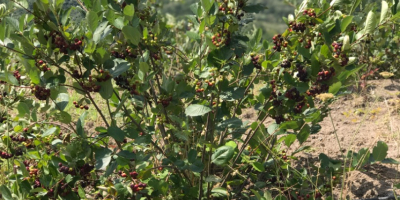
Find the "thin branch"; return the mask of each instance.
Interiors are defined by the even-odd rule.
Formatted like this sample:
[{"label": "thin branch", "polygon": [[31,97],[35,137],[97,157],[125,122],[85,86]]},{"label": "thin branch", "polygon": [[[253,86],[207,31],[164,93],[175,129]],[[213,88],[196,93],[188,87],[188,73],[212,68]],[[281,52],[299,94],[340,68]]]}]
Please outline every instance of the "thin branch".
[{"label": "thin branch", "polygon": [[80,3],[80,5],[82,8],[83,9],[87,12],[88,12],[88,10],[80,0],[76,0],[79,5]]}]

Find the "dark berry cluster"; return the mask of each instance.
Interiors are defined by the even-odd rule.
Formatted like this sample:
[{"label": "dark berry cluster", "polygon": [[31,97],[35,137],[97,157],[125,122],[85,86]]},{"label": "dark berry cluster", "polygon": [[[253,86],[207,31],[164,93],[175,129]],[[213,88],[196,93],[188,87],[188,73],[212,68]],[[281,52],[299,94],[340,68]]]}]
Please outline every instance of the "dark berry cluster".
[{"label": "dark berry cluster", "polygon": [[129,173],[132,178],[133,179],[137,179],[138,175],[139,174],[135,171]]},{"label": "dark berry cluster", "polygon": [[306,43],[307,44],[303,47],[307,49],[311,48],[312,44],[311,43],[311,39],[307,39]]},{"label": "dark berry cluster", "polygon": [[274,35],[272,39],[273,39],[273,42],[275,46],[274,45],[273,49],[279,52],[282,50],[282,45],[286,44],[287,46],[287,43],[284,43],[284,38],[280,35],[282,34],[277,34],[279,35]]},{"label": "dark berry cluster", "polygon": [[255,68],[260,70],[261,68],[261,63],[260,65],[259,60],[260,56],[258,55],[256,55],[252,53],[250,56],[251,56],[251,60]]},{"label": "dark berry cluster", "polygon": [[283,115],[276,115],[271,117],[274,119],[275,119],[276,124],[280,124],[285,121],[285,117],[284,119]]},{"label": "dark berry cluster", "polygon": [[133,84],[130,89],[130,94],[137,95],[141,94],[137,91],[137,85],[135,84]]},{"label": "dark berry cluster", "polygon": [[82,45],[82,43],[83,37],[80,38],[82,39],[75,38],[73,43],[71,43],[69,48],[71,49],[69,50],[75,51],[80,49]]},{"label": "dark berry cluster", "polygon": [[224,14],[232,14],[234,13],[232,7],[231,7],[227,4],[230,3],[226,0],[221,4],[220,3],[219,10],[220,12]]},{"label": "dark berry cluster", "polygon": [[12,153],[8,153],[6,152],[0,151],[0,157],[4,159],[8,159],[13,157],[13,154]]},{"label": "dark berry cluster", "polygon": [[305,68],[302,64],[298,63],[296,65],[297,71],[297,75],[296,75],[299,79],[300,81],[304,82],[308,81],[308,77],[307,72]]},{"label": "dark berry cluster", "polygon": [[332,67],[328,69],[330,70],[323,70],[319,72],[318,72],[316,81],[315,82],[307,92],[307,95],[312,96],[326,92],[329,90],[329,86],[323,82],[330,80],[335,74],[335,69]]},{"label": "dark berry cluster", "polygon": [[13,149],[15,150],[13,151],[15,155],[15,156],[19,156],[23,155],[24,152],[23,151],[21,148],[15,148],[17,149]]},{"label": "dark berry cluster", "polygon": [[76,173],[74,169],[73,168],[69,168],[68,166],[61,165],[63,164],[61,163],[58,164],[59,167],[59,171],[65,174],[77,175],[76,174]]},{"label": "dark berry cluster", "polygon": [[317,82],[327,81],[328,80],[335,75],[335,70],[332,66],[329,70],[330,71],[326,70],[325,70],[318,72],[317,78]]},{"label": "dark berry cluster", "polygon": [[6,122],[7,121],[7,117],[5,116],[1,116],[0,119],[0,123]]},{"label": "dark berry cluster", "polygon": [[[278,92],[278,95],[276,89],[276,84],[275,80],[271,80],[270,82],[272,90],[271,95],[269,98],[271,101],[272,99],[272,105],[273,103],[274,107],[278,107],[282,105],[282,100],[278,100],[278,97],[282,95],[282,93]],[[273,116],[271,116],[274,120],[275,118],[276,123],[279,124],[285,121],[285,119],[283,115],[281,114],[277,114]]]},{"label": "dark berry cluster", "polygon": [[116,85],[117,85],[121,88],[125,89],[129,89],[131,87],[128,79],[126,75],[120,75],[114,78],[114,79],[116,83]]},{"label": "dark berry cluster", "polygon": [[45,72],[50,70],[50,69],[47,64],[48,63],[46,63],[42,60],[38,60],[36,63],[36,68],[37,66],[39,70]]},{"label": "dark berry cluster", "polygon": [[86,175],[94,169],[94,166],[87,163],[86,163],[80,168],[79,172],[81,176],[85,176]]},{"label": "dark berry cluster", "polygon": [[357,27],[357,25],[353,25],[352,24],[351,29],[353,32],[358,32]]},{"label": "dark berry cluster", "polygon": [[224,30],[222,33],[218,33],[214,34],[211,38],[212,39],[212,43],[217,47],[219,47],[223,45],[223,44],[228,45],[230,42],[231,38],[231,34],[228,30]]},{"label": "dark berry cluster", "polygon": [[310,17],[315,18],[316,16],[315,10],[313,9],[307,9],[303,11],[303,15],[308,15]]},{"label": "dark berry cluster", "polygon": [[270,82],[272,90],[271,96],[268,98],[271,100],[275,98],[277,98],[276,89],[276,84],[275,80],[271,80]]},{"label": "dark berry cluster", "polygon": [[196,78],[196,82],[195,91],[198,93],[204,92],[205,89],[201,86],[203,86],[203,84],[200,80],[199,82]]},{"label": "dark berry cluster", "polygon": [[81,82],[79,83],[82,88],[86,91],[89,92],[99,92],[101,88],[101,86],[96,84],[96,81],[93,80],[92,76],[89,76],[89,81],[85,82]]},{"label": "dark berry cluster", "polygon": [[304,100],[304,96],[300,95],[300,92],[294,87],[286,91],[285,96],[287,98],[293,100],[297,102],[303,101]]},{"label": "dark berry cluster", "polygon": [[36,178],[34,181],[34,185],[33,186],[34,188],[38,188],[41,187],[41,183],[39,179],[40,178]]},{"label": "dark berry cluster", "polygon": [[99,70],[100,74],[94,77],[91,77],[93,76],[89,75],[89,81],[93,81],[93,78],[96,78],[97,81],[100,82],[104,82],[110,79],[111,79],[112,76],[111,75],[109,71],[100,70],[100,72]]},{"label": "dark berry cluster", "polygon": [[4,98],[5,97],[7,97],[8,93],[6,92],[2,92],[4,93],[0,93],[0,100]]},{"label": "dark berry cluster", "polygon": [[291,61],[289,60],[283,60],[281,63],[281,67],[286,68],[290,68],[291,66]]},{"label": "dark berry cluster", "polygon": [[172,96],[167,96],[169,97],[165,96],[162,96],[157,102],[159,105],[160,103],[165,107],[167,107],[170,103],[172,100]]},{"label": "dark berry cluster", "polygon": [[305,23],[300,22],[296,23],[295,21],[291,21],[289,24],[289,26],[292,31],[299,32],[303,33],[306,29],[307,28]]},{"label": "dark berry cluster", "polygon": [[64,182],[60,182],[58,192],[60,195],[61,196],[63,197],[68,195],[71,191],[71,190],[72,189],[68,188],[68,184],[63,181]]},{"label": "dark berry cluster", "polygon": [[21,142],[23,142],[27,140],[27,138],[21,135],[16,135],[18,136],[11,135],[10,138],[12,141]]},{"label": "dark berry cluster", "polygon": [[272,104],[276,107],[278,107],[282,105],[283,101],[282,100],[274,99],[272,102]]},{"label": "dark berry cluster", "polygon": [[154,60],[160,60],[161,58],[159,54],[160,53],[152,53],[151,55]]},{"label": "dark berry cluster", "polygon": [[340,60],[340,65],[343,66],[347,65],[349,60],[349,59],[345,53],[341,53],[342,48],[343,44],[341,43],[333,42],[332,45],[334,53],[333,57],[341,59]]},{"label": "dark berry cluster", "polygon": [[124,58],[128,57],[135,58],[138,56],[130,52],[133,50],[127,48],[126,50],[125,48],[125,52],[123,51],[119,52],[115,51],[111,51],[111,55],[116,58],[126,59]]},{"label": "dark berry cluster", "polygon": [[133,75],[123,74],[114,78],[115,81],[118,86],[124,89],[129,90],[131,94],[138,95],[140,94],[137,89],[139,82],[135,82],[134,84],[131,84],[128,77],[133,77]]},{"label": "dark berry cluster", "polygon": [[244,18],[245,13],[241,12],[243,13],[237,14],[237,19],[240,21],[243,16]]},{"label": "dark berry cluster", "polygon": [[146,188],[147,186],[147,184],[143,183],[139,183],[137,184],[131,184],[130,186],[133,192],[138,192]]},{"label": "dark berry cluster", "polygon": [[311,96],[315,96],[315,95],[327,92],[329,90],[329,86],[326,84],[324,84],[320,83],[322,84],[318,84],[311,86],[311,88],[307,91],[307,95]]},{"label": "dark berry cluster", "polygon": [[83,107],[83,105],[79,105],[75,100],[73,103],[76,108],[78,108],[88,110],[89,108],[89,106],[88,105],[84,105]]},{"label": "dark berry cluster", "polygon": [[50,95],[50,89],[47,89],[44,87],[36,85],[37,86],[31,86],[32,92],[34,94],[37,99],[42,100],[47,100]]},{"label": "dark berry cluster", "polygon": [[302,113],[302,110],[305,105],[305,101],[302,101],[298,103],[293,110],[294,112],[294,113],[298,114]]},{"label": "dark berry cluster", "polygon": [[205,80],[205,83],[207,83],[209,87],[213,87],[215,85],[215,81],[211,80]]},{"label": "dark berry cluster", "polygon": [[21,78],[21,76],[18,70],[17,70],[13,72],[13,75],[19,82]]},{"label": "dark berry cluster", "polygon": [[83,36],[81,39],[75,38],[73,42],[70,45],[69,43],[60,32],[56,31],[52,31],[48,36],[45,36],[46,40],[50,37],[52,38],[52,44],[53,44],[55,48],[59,48],[59,50],[61,53],[68,54],[68,49],[72,51],[75,51],[80,49],[82,45]]},{"label": "dark berry cluster", "polygon": [[75,69],[74,71],[73,69],[72,76],[72,77],[78,79],[82,77],[82,76],[79,72],[79,71]]}]

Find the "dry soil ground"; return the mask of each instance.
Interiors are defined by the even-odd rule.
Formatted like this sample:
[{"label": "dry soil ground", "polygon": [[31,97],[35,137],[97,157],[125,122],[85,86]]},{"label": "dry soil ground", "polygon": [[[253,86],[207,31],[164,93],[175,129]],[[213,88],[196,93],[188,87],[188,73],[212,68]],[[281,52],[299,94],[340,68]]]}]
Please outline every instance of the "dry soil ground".
[{"label": "dry soil ground", "polygon": [[[357,151],[362,148],[369,148],[372,150],[378,141],[384,141],[389,147],[387,158],[392,158],[400,162],[400,80],[372,80],[367,82],[368,88],[362,91],[353,92],[353,94],[340,97],[330,106],[333,124],[328,116],[319,124],[323,127],[320,132],[310,136],[303,145],[312,146],[311,150],[297,154],[300,160],[291,162],[293,166],[306,166],[312,164],[318,165],[318,154],[323,153],[333,158],[340,159],[342,154],[346,155],[348,150]],[[343,186],[339,184],[333,191],[333,199],[356,199],[373,198],[391,195],[395,191],[400,196],[400,191],[395,189],[394,185],[400,183],[400,170],[398,165],[377,163],[363,167],[361,170],[349,172],[343,177],[345,181]],[[255,118],[255,115],[249,111],[241,116],[249,118]],[[299,147],[299,143],[291,146],[292,150]],[[339,144],[335,134],[335,129],[339,140]],[[340,142],[341,150],[339,147]]]}]

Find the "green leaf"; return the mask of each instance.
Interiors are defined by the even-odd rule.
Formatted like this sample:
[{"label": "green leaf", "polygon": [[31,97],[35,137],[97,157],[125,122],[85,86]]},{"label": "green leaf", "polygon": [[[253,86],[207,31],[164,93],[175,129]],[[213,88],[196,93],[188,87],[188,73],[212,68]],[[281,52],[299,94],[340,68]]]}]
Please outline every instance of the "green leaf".
[{"label": "green leaf", "polygon": [[243,11],[245,11],[247,13],[258,13],[265,10],[266,9],[268,8],[265,5],[261,4],[254,4],[252,5],[245,5],[247,6],[243,7]]},{"label": "green leaf", "polygon": [[271,193],[267,190],[265,191],[264,192],[264,196],[262,196],[266,199],[264,200],[273,200]]},{"label": "green leaf", "polygon": [[257,200],[265,200],[265,198],[264,197],[260,195],[260,192],[254,189],[250,189],[255,196]]},{"label": "green leaf", "polygon": [[109,135],[115,139],[116,141],[121,142],[124,140],[125,136],[125,132],[118,127],[116,126],[110,126],[107,131]]},{"label": "green leaf", "polygon": [[235,87],[233,88],[228,88],[223,90],[220,95],[221,99],[225,101],[232,101],[244,98],[244,93],[246,89],[245,88]]},{"label": "green leaf", "polygon": [[396,165],[400,164],[400,162],[394,159],[390,158],[386,158],[381,161],[381,162],[385,164],[396,164]]},{"label": "green leaf", "polygon": [[87,15],[87,20],[88,26],[90,31],[95,32],[95,31],[98,26],[99,22],[99,18],[96,12],[95,12],[91,10],[90,10]]},{"label": "green leaf", "polygon": [[188,153],[188,159],[189,163],[194,163],[197,159],[197,151],[195,149],[191,149]]},{"label": "green leaf", "polygon": [[95,131],[102,133],[106,133],[107,131],[107,129],[103,127],[97,127],[96,126]]},{"label": "green leaf", "polygon": [[120,157],[122,157],[128,159],[134,159],[136,158],[136,154],[131,151],[123,150],[117,153],[119,154],[116,154]]},{"label": "green leaf", "polygon": [[236,117],[232,118],[231,118],[223,121],[218,124],[217,127],[218,129],[233,128],[238,128],[242,127],[243,123],[242,120]]},{"label": "green leaf", "polygon": [[89,112],[84,112],[80,117],[77,122],[77,134],[80,136],[84,136],[84,122],[85,118],[88,113]]},{"label": "green leaf", "polygon": [[310,146],[303,146],[293,152],[291,155],[293,156],[294,155],[305,150],[307,150],[311,148]]},{"label": "green leaf", "polygon": [[15,159],[14,162],[17,166],[20,166],[20,169],[22,173],[25,177],[28,177],[29,176],[29,172],[27,171],[26,167],[21,160],[19,160]]},{"label": "green leaf", "polygon": [[205,182],[213,182],[217,183],[222,181],[223,180],[219,177],[214,175],[211,175],[205,178]]},{"label": "green leaf", "polygon": [[66,93],[59,93],[55,101],[56,105],[56,109],[61,110],[59,111],[63,111],[65,109],[69,102],[69,95]]},{"label": "green leaf", "polygon": [[95,151],[95,157],[96,161],[95,165],[96,169],[101,170],[105,170],[106,168],[109,164],[111,160],[112,156],[111,157],[112,151],[110,149],[106,148],[101,148]]},{"label": "green leaf", "polygon": [[110,26],[108,26],[108,21],[105,21],[101,23],[96,29],[93,35],[93,42],[94,40],[95,44],[97,44],[106,36],[108,32],[107,30],[110,30]]},{"label": "green leaf", "polygon": [[105,99],[109,99],[111,98],[113,94],[113,89],[114,91],[111,79],[108,80],[104,82],[100,82],[98,83],[101,87],[99,92],[102,98]]},{"label": "green leaf", "polygon": [[10,83],[14,85],[19,85],[19,83],[17,79],[12,75],[14,74],[8,73],[1,73],[0,71],[0,80]]},{"label": "green leaf", "polygon": [[86,197],[84,189],[80,186],[82,185],[78,185],[78,194],[81,199],[85,199]]},{"label": "green leaf", "polygon": [[353,16],[347,16],[343,18],[341,24],[341,32],[344,32],[349,24],[352,22]]},{"label": "green leaf", "polygon": [[365,27],[363,31],[364,31],[364,34],[371,34],[376,30],[378,22],[378,19],[376,15],[373,11],[370,11],[367,16],[366,23]]},{"label": "green leaf", "polygon": [[206,13],[207,12],[208,12],[214,3],[214,0],[202,0],[202,6]]},{"label": "green leaf", "polygon": [[281,123],[279,127],[282,129],[296,129],[300,127],[298,122],[296,121],[288,121]]},{"label": "green leaf", "polygon": [[186,34],[190,39],[198,41],[196,40],[200,40],[200,35],[195,32],[189,31],[187,32],[186,33]]},{"label": "green leaf", "polygon": [[138,29],[128,25],[123,27],[122,31],[126,39],[127,38],[132,44],[137,45],[138,45],[141,38],[142,37],[140,31]]},{"label": "green leaf", "polygon": [[285,136],[285,145],[289,147],[294,143],[296,139],[296,135],[294,134],[287,134],[289,135]]},{"label": "green leaf", "polygon": [[256,170],[260,172],[264,172],[265,170],[265,168],[263,164],[259,162],[256,162],[252,163],[253,168]]},{"label": "green leaf", "polygon": [[119,17],[117,18],[116,18],[112,24],[117,28],[121,30],[122,30],[124,26],[125,26],[123,17]]},{"label": "green leaf", "polygon": [[203,171],[204,169],[204,164],[200,161],[202,160],[197,159],[199,160],[197,160],[192,164],[189,166],[189,168],[191,171],[199,173]]},{"label": "green leaf", "polygon": [[3,199],[6,200],[13,200],[11,193],[11,192],[5,185],[1,185],[0,187],[0,191]]},{"label": "green leaf", "polygon": [[197,104],[191,104],[193,105],[189,105],[185,110],[185,114],[188,116],[201,116],[205,114],[206,114],[211,111],[211,108],[208,107],[203,105]]},{"label": "green leaf", "polygon": [[329,93],[331,93],[335,95],[340,89],[342,85],[343,84],[339,81],[340,82],[337,82],[333,84],[329,87]]},{"label": "green leaf", "polygon": [[11,27],[17,31],[20,31],[19,26],[19,22],[16,18],[10,17],[6,17],[5,19],[6,23],[10,25]]},{"label": "green leaf", "polygon": [[310,134],[310,127],[307,123],[306,126],[305,124],[299,133],[298,132],[297,139],[298,139],[300,144],[301,144],[306,141]]},{"label": "green leaf", "polygon": [[67,124],[71,122],[72,118],[70,114],[64,111],[62,111],[60,112],[55,114],[56,120],[57,118],[60,122],[65,123]]},{"label": "green leaf", "polygon": [[393,0],[392,13],[393,15],[397,15],[398,13],[397,12],[397,8],[399,1],[400,0]]},{"label": "green leaf", "polygon": [[42,137],[46,137],[53,134],[57,131],[57,127],[53,127],[45,131],[42,135]]},{"label": "green leaf", "polygon": [[215,188],[214,187],[211,191],[211,195],[214,197],[226,197],[228,196],[228,192],[225,188],[219,187]]},{"label": "green leaf", "polygon": [[114,62],[114,66],[110,71],[110,75],[114,78],[120,75],[129,69],[131,65],[130,64],[130,63],[125,60],[118,58],[113,60]]},{"label": "green leaf", "polygon": [[211,158],[211,162],[215,163],[217,165],[224,165],[228,163],[232,158],[234,154],[234,150],[232,147],[228,146],[224,146],[220,147],[213,153]]},{"label": "green leaf", "polygon": [[389,7],[387,2],[386,1],[382,1],[381,13],[380,18],[380,23],[382,23],[385,18],[386,18]]},{"label": "green leaf", "polygon": [[387,155],[388,147],[386,143],[382,141],[378,141],[377,146],[374,147],[373,150],[372,154],[375,161],[380,161],[384,160]]},{"label": "green leaf", "polygon": [[123,11],[123,14],[128,17],[129,17],[129,20],[131,20],[134,15],[135,11],[134,9],[134,5],[132,4],[130,4],[126,6],[125,7]]},{"label": "green leaf", "polygon": [[22,102],[20,102],[17,107],[18,111],[18,116],[22,117],[26,114],[29,114],[30,112],[29,107],[26,103]]},{"label": "green leaf", "polygon": [[282,195],[279,195],[275,197],[275,200],[287,200],[286,196]]}]

